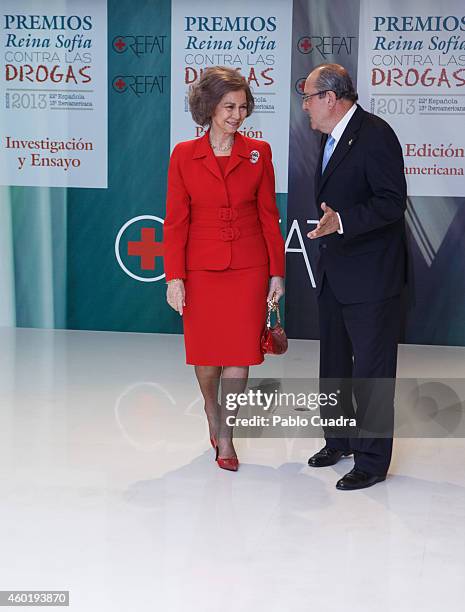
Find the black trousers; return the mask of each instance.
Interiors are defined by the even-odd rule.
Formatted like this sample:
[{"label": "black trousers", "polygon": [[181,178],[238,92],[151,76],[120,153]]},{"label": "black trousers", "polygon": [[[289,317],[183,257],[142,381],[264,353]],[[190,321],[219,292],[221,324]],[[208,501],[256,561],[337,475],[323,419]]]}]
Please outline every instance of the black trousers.
[{"label": "black trousers", "polygon": [[[338,302],[325,276],[318,301],[320,325],[320,390],[328,378],[333,390],[335,384],[340,387],[341,402],[345,416],[356,417],[358,429],[354,430],[354,437],[331,437],[326,429],[325,434],[327,446],[346,452],[354,452],[355,467],[370,474],[385,475],[389,467],[392,451],[392,432],[394,413],[394,394],[401,315],[400,310],[400,296],[395,296],[381,301],[352,304],[343,304]],[[321,414],[325,417],[325,409],[321,407]],[[372,438],[368,432],[373,432]]]}]

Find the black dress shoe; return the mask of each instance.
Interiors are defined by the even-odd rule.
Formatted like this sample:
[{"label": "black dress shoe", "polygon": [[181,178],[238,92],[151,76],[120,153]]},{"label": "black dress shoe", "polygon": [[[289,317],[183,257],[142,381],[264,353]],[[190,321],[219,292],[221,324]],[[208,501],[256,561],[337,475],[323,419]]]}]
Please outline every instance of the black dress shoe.
[{"label": "black dress shoe", "polygon": [[312,467],[326,467],[334,465],[344,456],[347,456],[353,453],[348,452],[344,452],[326,446],[314,455],[308,460],[308,465]]},{"label": "black dress shoe", "polygon": [[372,486],[377,483],[385,480],[387,476],[372,475],[357,469],[358,468],[354,468],[336,483],[336,488],[340,490],[354,490],[363,489]]}]

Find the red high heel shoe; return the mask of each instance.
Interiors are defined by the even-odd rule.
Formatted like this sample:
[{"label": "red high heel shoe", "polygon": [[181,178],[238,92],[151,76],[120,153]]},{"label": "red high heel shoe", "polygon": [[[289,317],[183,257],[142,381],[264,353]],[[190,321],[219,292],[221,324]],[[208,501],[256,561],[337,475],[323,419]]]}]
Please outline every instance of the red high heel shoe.
[{"label": "red high heel shoe", "polygon": [[237,472],[238,471],[239,463],[237,457],[219,457],[219,450],[217,445],[216,447],[216,456],[215,460],[220,468],[225,470]]}]

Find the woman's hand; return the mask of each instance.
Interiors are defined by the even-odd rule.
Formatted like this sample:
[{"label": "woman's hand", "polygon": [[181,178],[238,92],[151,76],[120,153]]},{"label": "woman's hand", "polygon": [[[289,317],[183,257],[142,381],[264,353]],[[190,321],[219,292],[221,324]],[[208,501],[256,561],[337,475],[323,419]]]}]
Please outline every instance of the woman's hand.
[{"label": "woman's hand", "polygon": [[270,278],[269,290],[267,300],[268,301],[274,298],[275,302],[278,302],[280,298],[284,295],[285,291],[284,286],[284,279],[279,276],[274,276]]},{"label": "woman's hand", "polygon": [[185,292],[184,281],[181,279],[174,279],[168,282],[167,291],[167,301],[169,305],[181,315],[183,314],[183,309],[186,305],[185,300]]}]

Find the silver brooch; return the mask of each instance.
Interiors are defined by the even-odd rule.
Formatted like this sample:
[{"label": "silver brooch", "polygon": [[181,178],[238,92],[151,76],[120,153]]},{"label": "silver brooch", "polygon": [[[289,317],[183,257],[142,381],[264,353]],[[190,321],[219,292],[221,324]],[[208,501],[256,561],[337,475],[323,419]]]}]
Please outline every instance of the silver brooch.
[{"label": "silver brooch", "polygon": [[258,151],[257,150],[253,150],[250,154],[250,162],[254,164],[259,160],[260,155]]}]

